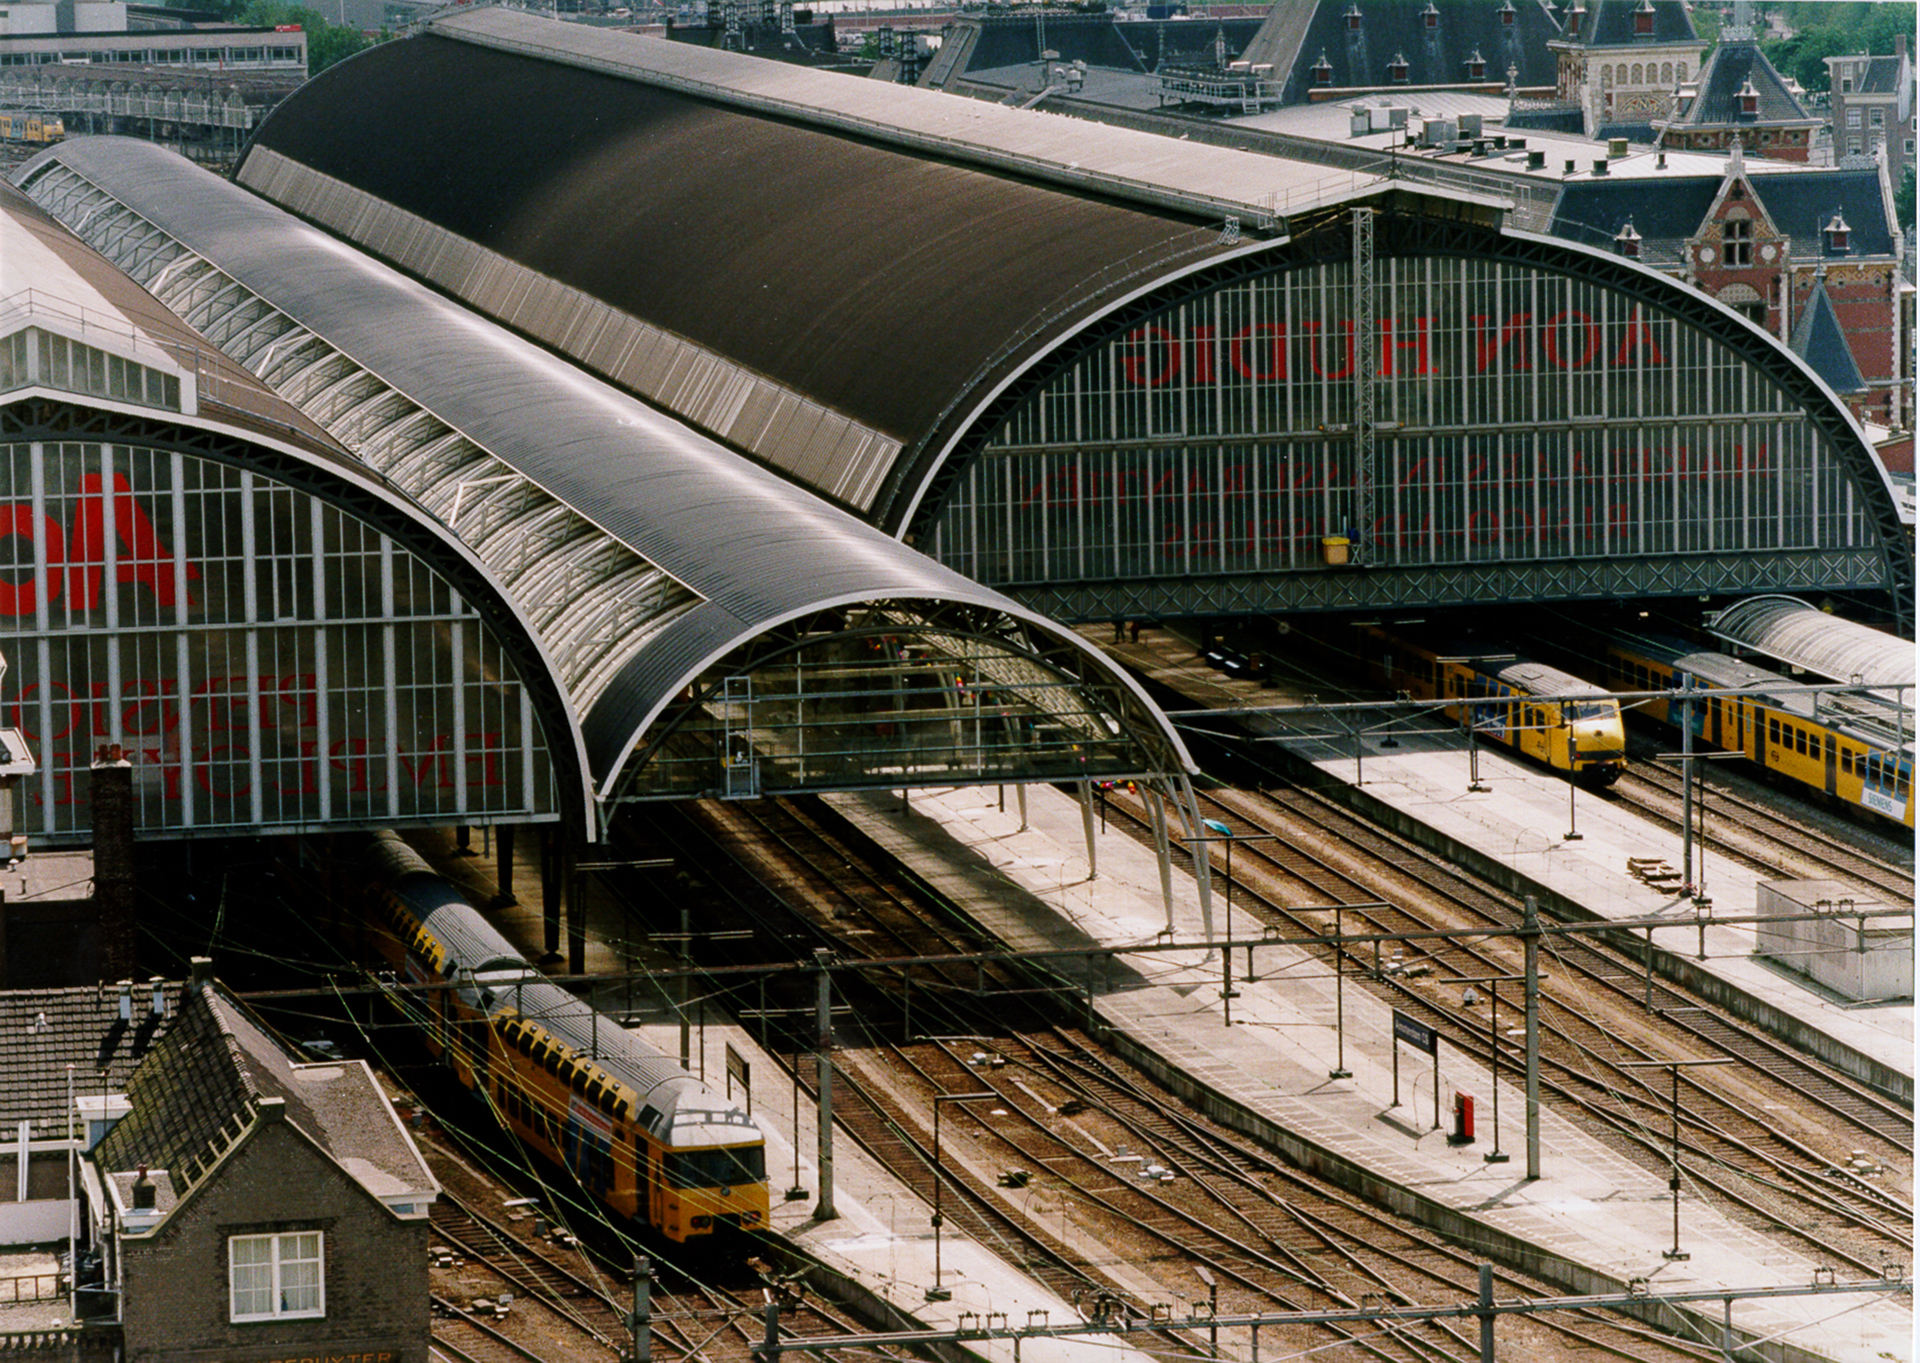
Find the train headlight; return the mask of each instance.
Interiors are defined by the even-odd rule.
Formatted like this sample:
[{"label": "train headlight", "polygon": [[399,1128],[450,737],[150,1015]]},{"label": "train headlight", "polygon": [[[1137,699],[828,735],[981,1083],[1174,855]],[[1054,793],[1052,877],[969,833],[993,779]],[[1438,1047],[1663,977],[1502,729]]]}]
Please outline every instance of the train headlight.
[{"label": "train headlight", "polygon": [[701,1214],[692,1217],[690,1223],[692,1230],[704,1230],[710,1228],[712,1223],[712,1216]]}]

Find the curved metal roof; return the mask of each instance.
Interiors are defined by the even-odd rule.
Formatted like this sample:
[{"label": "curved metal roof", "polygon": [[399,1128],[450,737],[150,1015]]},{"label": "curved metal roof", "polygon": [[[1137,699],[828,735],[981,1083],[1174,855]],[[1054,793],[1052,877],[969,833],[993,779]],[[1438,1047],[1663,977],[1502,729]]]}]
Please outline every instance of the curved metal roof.
[{"label": "curved metal roof", "polygon": [[[62,144],[28,163],[17,176],[29,192],[51,193],[59,167],[186,250],[149,276],[149,289],[204,329],[237,312],[243,321],[222,343],[337,434],[368,428],[354,452],[432,511],[517,591],[543,594],[528,605],[536,633],[556,658],[580,646],[578,631],[599,621],[592,660],[568,668],[593,773],[606,792],[646,726],[702,668],[775,625],[836,606],[877,602],[957,602],[1002,615],[1080,657],[1127,712],[1119,717],[1157,758],[1191,769],[1183,746],[1137,685],[1075,635],[938,564],[810,494],[248,193],[147,142],[95,137]],[[650,597],[632,628],[607,628],[609,613],[636,584]],[[67,192],[71,224],[103,213]],[[470,522],[465,497],[478,498],[489,514]]]},{"label": "curved metal roof", "polygon": [[1725,641],[1841,683],[1857,678],[1877,685],[1913,687],[1916,672],[1914,643],[1875,628],[1829,614],[1798,598],[1779,595],[1753,597],[1720,611],[1709,620],[1709,631]]},{"label": "curved metal roof", "polygon": [[895,476],[1006,357],[1149,277],[1232,248],[1227,217],[1251,224],[1378,191],[1385,182],[1348,172],[619,33],[558,23],[515,10],[479,9],[436,20],[421,37],[375,47],[313,80],[266,120],[237,173],[241,183],[365,247],[890,528]]}]

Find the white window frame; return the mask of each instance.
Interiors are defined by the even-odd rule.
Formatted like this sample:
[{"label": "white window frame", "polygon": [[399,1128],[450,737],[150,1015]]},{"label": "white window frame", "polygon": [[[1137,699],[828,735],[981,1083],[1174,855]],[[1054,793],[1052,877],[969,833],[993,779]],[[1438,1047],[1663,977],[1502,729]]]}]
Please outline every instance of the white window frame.
[{"label": "white window frame", "polygon": [[1862,125],[1862,110],[1858,108],[1850,108],[1846,110],[1845,126],[1850,129],[1859,129]]},{"label": "white window frame", "polygon": [[[229,1318],[232,1323],[321,1318],[325,1317],[326,1261],[324,1233],[318,1229],[229,1236]],[[240,1244],[259,1244],[263,1242],[271,1246],[266,1266],[270,1274],[273,1309],[265,1312],[243,1312],[238,1305],[240,1286],[236,1273],[242,1266],[235,1262]],[[317,1305],[309,1308],[287,1308],[284,1304],[283,1270],[294,1265],[312,1263],[318,1265]],[[312,1237],[314,1251],[312,1255],[293,1253],[300,1247],[291,1243],[304,1237]],[[261,1265],[246,1265],[250,1270]]]}]

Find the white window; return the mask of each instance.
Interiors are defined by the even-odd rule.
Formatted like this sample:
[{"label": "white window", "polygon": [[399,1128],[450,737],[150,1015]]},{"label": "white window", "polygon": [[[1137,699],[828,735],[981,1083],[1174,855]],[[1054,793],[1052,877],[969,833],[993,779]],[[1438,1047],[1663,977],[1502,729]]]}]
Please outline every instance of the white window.
[{"label": "white window", "polygon": [[322,1231],[298,1232],[230,1237],[231,1321],[238,1322],[304,1317],[319,1317],[325,1314]]},{"label": "white window", "polygon": [[1857,108],[1851,108],[1846,111],[1846,127],[1851,128],[1858,128],[1862,126],[1861,110]]},{"label": "white window", "polygon": [[1871,127],[1883,127],[1885,123],[1885,112],[1883,108],[1876,107],[1869,110],[1869,122]]}]

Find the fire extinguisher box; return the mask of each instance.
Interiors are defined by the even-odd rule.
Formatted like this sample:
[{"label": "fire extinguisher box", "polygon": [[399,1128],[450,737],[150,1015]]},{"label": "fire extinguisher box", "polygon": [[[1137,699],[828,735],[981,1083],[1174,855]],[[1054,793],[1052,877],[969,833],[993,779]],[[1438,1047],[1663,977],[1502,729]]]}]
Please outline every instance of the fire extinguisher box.
[{"label": "fire extinguisher box", "polygon": [[1455,1147],[1474,1143],[1474,1100],[1470,1095],[1455,1091],[1453,1105],[1453,1128],[1447,1142]]}]

